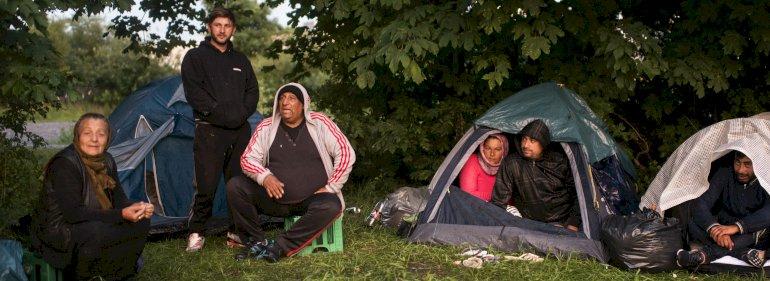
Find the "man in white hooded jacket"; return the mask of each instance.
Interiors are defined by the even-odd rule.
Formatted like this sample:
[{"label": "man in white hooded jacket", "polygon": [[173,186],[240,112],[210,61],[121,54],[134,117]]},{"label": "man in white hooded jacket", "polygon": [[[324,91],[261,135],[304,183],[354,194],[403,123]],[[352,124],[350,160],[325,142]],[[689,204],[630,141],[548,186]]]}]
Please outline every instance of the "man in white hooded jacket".
[{"label": "man in white hooded jacket", "polygon": [[[255,258],[274,262],[283,257],[292,256],[308,245],[330,224],[343,213],[344,203],[341,190],[355,162],[355,154],[348,140],[333,121],[322,113],[308,111],[310,99],[306,89],[298,83],[290,83],[280,87],[276,94],[273,115],[258,124],[241,158],[241,165],[245,176],[236,177],[227,182],[227,195],[236,233],[246,247],[243,252],[236,255],[236,259]],[[261,227],[260,214],[281,217],[300,215],[300,219],[288,230],[278,235],[274,241],[265,239],[265,234]]]}]

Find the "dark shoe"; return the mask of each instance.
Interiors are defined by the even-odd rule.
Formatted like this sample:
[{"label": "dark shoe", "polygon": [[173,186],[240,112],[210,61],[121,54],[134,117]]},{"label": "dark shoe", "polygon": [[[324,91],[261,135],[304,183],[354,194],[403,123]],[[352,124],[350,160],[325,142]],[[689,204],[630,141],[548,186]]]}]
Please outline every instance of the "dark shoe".
[{"label": "dark shoe", "polygon": [[269,262],[273,263],[278,261],[281,257],[282,251],[275,245],[273,240],[264,240],[259,242],[253,243],[248,243],[243,251],[235,255],[235,260],[244,260],[248,258],[256,259],[258,260],[263,259]]},{"label": "dark shoe", "polygon": [[251,258],[263,255],[266,250],[266,247],[272,242],[266,239],[258,242],[247,241],[245,244],[245,247],[242,251],[235,255],[235,260],[244,260],[248,258]]},{"label": "dark shoe", "polygon": [[283,256],[283,251],[277,246],[279,245],[272,244],[267,247],[267,255],[263,258],[270,263],[274,263],[281,259]]},{"label": "dark shoe", "polygon": [[695,267],[702,264],[706,263],[706,258],[705,254],[701,251],[697,250],[686,251],[681,249],[676,252],[676,262],[679,267],[686,268]]},{"label": "dark shoe", "polygon": [[765,260],[765,251],[755,249],[751,249],[746,252],[746,253],[742,255],[742,260],[751,265],[758,268],[762,268],[764,266]]}]

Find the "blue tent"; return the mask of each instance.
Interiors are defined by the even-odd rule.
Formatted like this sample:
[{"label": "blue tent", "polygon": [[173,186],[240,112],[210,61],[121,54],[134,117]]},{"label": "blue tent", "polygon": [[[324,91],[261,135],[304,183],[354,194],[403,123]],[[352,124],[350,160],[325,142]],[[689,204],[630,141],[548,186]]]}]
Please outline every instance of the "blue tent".
[{"label": "blue tent", "polygon": [[29,280],[25,274],[24,267],[22,264],[23,258],[23,250],[21,242],[10,240],[0,240],[0,280],[15,281],[24,281]]},{"label": "blue tent", "polygon": [[[635,172],[627,157],[608,133],[605,125],[577,94],[555,83],[543,83],[523,90],[498,103],[481,116],[459,141],[438,169],[429,185],[430,195],[424,209],[417,219],[415,228],[408,239],[413,242],[460,245],[467,244],[483,247],[492,247],[508,251],[530,251],[542,254],[549,253],[559,255],[574,253],[606,262],[608,258],[599,239],[600,222],[610,214],[627,214],[637,209],[638,202],[631,180]],[[511,140],[511,151],[519,138],[518,134],[524,126],[535,119],[542,119],[550,128],[553,143],[548,148],[563,152],[570,163],[581,211],[582,231],[574,233],[547,223],[512,216],[502,209],[462,191],[457,187],[456,179],[467,159],[490,134],[503,133]]]},{"label": "blue tent", "polygon": [[[194,172],[193,163],[193,150],[194,122],[192,109],[186,101],[180,76],[174,76],[152,82],[128,96],[108,117],[114,134],[108,151],[116,158],[119,179],[124,191],[130,200],[150,202],[156,206],[156,214],[152,219],[152,233],[174,232],[185,228],[191,212],[191,206],[195,192],[193,185]],[[225,191],[223,179],[216,193],[213,213],[214,217],[223,218],[228,217]],[[248,119],[253,127],[263,118],[258,112]]]}]

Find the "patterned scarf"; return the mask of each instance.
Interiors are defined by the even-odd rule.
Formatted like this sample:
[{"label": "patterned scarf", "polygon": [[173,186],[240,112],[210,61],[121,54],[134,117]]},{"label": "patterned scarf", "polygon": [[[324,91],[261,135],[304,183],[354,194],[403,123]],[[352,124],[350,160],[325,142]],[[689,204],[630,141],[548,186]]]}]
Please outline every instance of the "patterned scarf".
[{"label": "patterned scarf", "polygon": [[113,189],[116,184],[113,178],[107,174],[107,168],[106,159],[103,153],[96,156],[91,156],[87,155],[80,150],[76,144],[75,146],[76,150],[88,174],[91,185],[95,192],[102,209],[112,209],[113,206],[110,200],[105,193],[105,189]]},{"label": "patterned scarf", "polygon": [[[491,163],[486,157],[483,152],[483,147],[480,147],[478,154],[479,154],[478,159],[481,167],[484,172],[489,175],[496,175],[503,158],[508,154],[508,141],[506,137],[502,134],[492,134],[487,138],[496,138],[501,142],[502,146],[502,154],[500,160],[496,163]],[[482,142],[482,146],[484,145]]]}]

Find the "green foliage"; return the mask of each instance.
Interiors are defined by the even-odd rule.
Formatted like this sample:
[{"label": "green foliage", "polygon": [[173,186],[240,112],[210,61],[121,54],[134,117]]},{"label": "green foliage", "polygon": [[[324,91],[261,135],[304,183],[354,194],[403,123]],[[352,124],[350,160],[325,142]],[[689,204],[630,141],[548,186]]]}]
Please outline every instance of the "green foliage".
[{"label": "green foliage", "polygon": [[[279,87],[290,82],[297,81],[309,89],[317,89],[328,79],[328,75],[317,70],[310,71],[309,75],[298,77],[291,73],[297,63],[291,62],[291,55],[282,54],[274,59],[261,55],[255,55],[251,60],[259,83],[260,99],[257,109],[264,116],[268,116],[272,114],[275,94]],[[311,99],[317,98],[311,95]],[[311,104],[311,108],[316,105]]]},{"label": "green foliage", "polygon": [[[111,24],[108,28],[115,37],[128,39],[130,44],[125,46],[125,50],[137,53],[159,56],[167,55],[175,46],[190,46],[195,45],[195,41],[191,39],[187,40],[183,39],[183,33],[193,34],[199,32],[205,32],[205,26],[201,24],[206,15],[206,11],[193,0],[166,1],[162,0],[142,0],[138,2],[140,9],[144,13],[143,17],[130,14],[124,14],[117,16],[111,20]],[[150,23],[164,20],[168,22],[166,33],[162,35],[150,32]],[[135,1],[117,0],[104,2],[116,6],[120,6],[122,11],[128,10]],[[93,4],[85,6],[91,9],[95,9],[97,13],[104,10]]]},{"label": "green foliage", "polygon": [[[638,1],[371,1],[366,3],[352,0],[330,1],[293,0],[294,36],[272,51],[291,54],[298,63],[294,73],[301,76],[310,67],[318,67],[330,76],[326,84],[316,90],[320,107],[332,113],[351,138],[360,157],[353,173],[357,179],[427,182],[446,154],[472,122],[491,105],[517,91],[540,82],[556,81],[579,93],[607,123],[610,131],[627,148],[644,178],[649,178],[682,141],[700,128],[723,119],[752,115],[770,108],[768,60],[770,53],[770,6],[769,2],[701,1],[654,3]],[[300,16],[314,19],[313,28],[297,27]],[[276,5],[283,1],[269,0],[268,5]],[[394,185],[382,183],[379,187],[390,188]]]},{"label": "green foliage", "polygon": [[[240,51],[244,52],[248,56],[257,55],[269,45],[270,39],[281,27],[277,24],[268,20],[267,16],[270,12],[269,8],[262,6],[257,6],[255,1],[232,0],[228,1],[203,1],[203,7],[194,0],[171,1],[157,0],[143,0],[138,3],[141,11],[145,12],[145,16],[140,16],[125,14],[113,18],[109,30],[115,37],[127,39],[130,43],[125,46],[125,51],[158,56],[166,55],[176,46],[194,46],[198,43],[191,39],[187,40],[183,39],[183,34],[207,33],[205,20],[209,10],[214,7],[221,6],[231,9],[236,16],[237,28],[233,41]],[[150,22],[168,21],[168,26],[165,34],[157,34],[150,31]],[[114,1],[109,3],[118,3],[122,1]]]},{"label": "green foliage", "polygon": [[[770,4],[766,1],[740,2],[728,0],[648,3],[641,1],[418,1],[292,0],[293,36],[273,36],[274,27],[262,20],[267,10],[246,1],[225,1],[240,17],[242,35],[234,41],[251,55],[270,49],[259,65],[266,71],[273,69],[284,78],[267,75],[261,89],[266,94],[285,81],[303,81],[309,77],[310,88],[319,107],[333,115],[353,141],[360,156],[353,178],[371,180],[376,188],[390,188],[393,182],[416,181],[425,183],[457,139],[486,108],[514,92],[540,82],[555,80],[578,92],[607,123],[611,133],[625,145],[644,174],[650,174],[680,142],[699,129],[718,120],[755,114],[770,107],[768,60],[770,53]],[[79,89],[83,68],[71,67],[62,60],[63,53],[86,51],[54,42],[57,35],[49,32],[46,14],[52,10],[75,10],[77,18],[112,8],[125,12],[131,5],[131,1],[14,1],[0,3],[0,72],[5,74],[0,82],[0,129],[8,128],[25,138],[23,124],[57,106],[58,98]],[[182,40],[181,33],[203,31],[204,8],[189,1],[144,0],[138,3],[146,19],[126,14],[113,19],[109,30],[115,37],[128,39],[126,50],[163,56],[175,46],[195,44]],[[148,32],[149,22],[168,20],[168,33],[162,36]],[[297,26],[302,16],[314,20],[312,27]],[[267,4],[274,7],[283,1],[267,0]],[[130,87],[125,83],[105,87]],[[206,2],[207,7],[222,3]]]},{"label": "green foliage", "polygon": [[[158,66],[154,58],[166,55],[176,46],[193,45],[197,42],[182,39],[183,34],[204,31],[205,27],[201,22],[207,12],[192,0],[181,1],[144,0],[137,3],[144,16],[140,18],[127,13],[121,14],[112,20],[107,32],[95,20],[82,17],[99,14],[106,9],[114,9],[120,12],[126,12],[134,5],[133,1],[118,0],[110,1],[86,1],[16,0],[12,1],[0,1],[0,74],[0,132],[9,129],[14,133],[7,136],[17,145],[27,141],[37,146],[43,144],[42,139],[25,131],[24,124],[45,116],[50,110],[58,108],[61,98],[83,98],[101,103],[112,104],[148,81],[169,73],[169,68]],[[270,42],[270,36],[279,27],[265,18],[270,9],[258,7],[251,1],[224,1],[240,16],[242,39],[239,46],[249,54],[263,50]],[[74,11],[74,23],[63,21],[55,22],[49,26],[47,15],[53,10]],[[151,22],[168,21],[167,32],[163,37],[148,31]],[[220,1],[206,2],[210,5],[221,5]]]},{"label": "green foliage", "polygon": [[[0,154],[0,213],[3,214],[0,218],[0,236],[12,235],[7,229],[18,224],[18,219],[30,213],[37,198],[41,185],[40,177],[42,172],[40,161],[41,154],[25,147],[16,145],[4,136],[0,136]],[[48,156],[44,152],[42,157]]]},{"label": "green foliage", "polygon": [[123,48],[129,44],[129,40],[112,37],[108,34],[104,37],[106,31],[98,17],[81,18],[77,21],[62,20],[54,22],[49,26],[48,31],[57,50],[61,55],[67,67],[77,79],[73,84],[77,96],[66,96],[72,100],[83,100],[95,103],[113,106],[122,101],[124,97],[153,80],[171,75],[175,72],[170,66],[161,63],[159,59],[146,57],[140,54],[132,53],[123,53]]},{"label": "green foliage", "polygon": [[49,37],[47,13],[54,10],[74,10],[77,17],[86,14],[98,13],[106,8],[115,8],[123,12],[131,5],[126,1],[104,2],[82,1],[54,1],[46,0],[32,1],[25,0],[21,1],[0,1],[0,73],[4,73],[0,81],[0,131],[10,130],[14,133],[7,136],[4,132],[2,137],[11,139],[10,147],[15,147],[28,140],[37,147],[43,143],[42,139],[27,132],[23,127],[26,122],[35,120],[37,116],[45,116],[48,111],[59,107],[59,97],[73,93],[73,84],[75,80],[70,69],[68,69]]},{"label": "green foliage", "polygon": [[55,48],[62,58],[67,68],[76,79],[73,84],[76,95],[67,95],[68,100],[84,100],[89,102],[114,106],[135,90],[151,81],[174,74],[174,70],[170,66],[162,64],[158,58],[150,58],[134,53],[123,53],[123,49],[129,45],[129,40],[113,37],[109,35],[104,36],[106,31],[98,17],[81,18],[77,21],[63,20],[53,22],[49,25],[48,32]]},{"label": "green foliage", "polygon": [[50,109],[58,106],[56,94],[69,92],[68,82],[73,78],[57,64],[58,58],[44,32],[47,21],[44,14],[36,11],[43,10],[54,4],[47,1],[24,1],[20,3],[13,1],[0,3],[0,61],[0,73],[4,73],[0,82],[0,132],[9,129],[16,133],[12,136],[14,143],[20,143],[24,139],[28,139],[36,145],[42,144],[42,139],[24,132],[24,123],[28,120],[32,120],[36,114],[44,114]]}]

